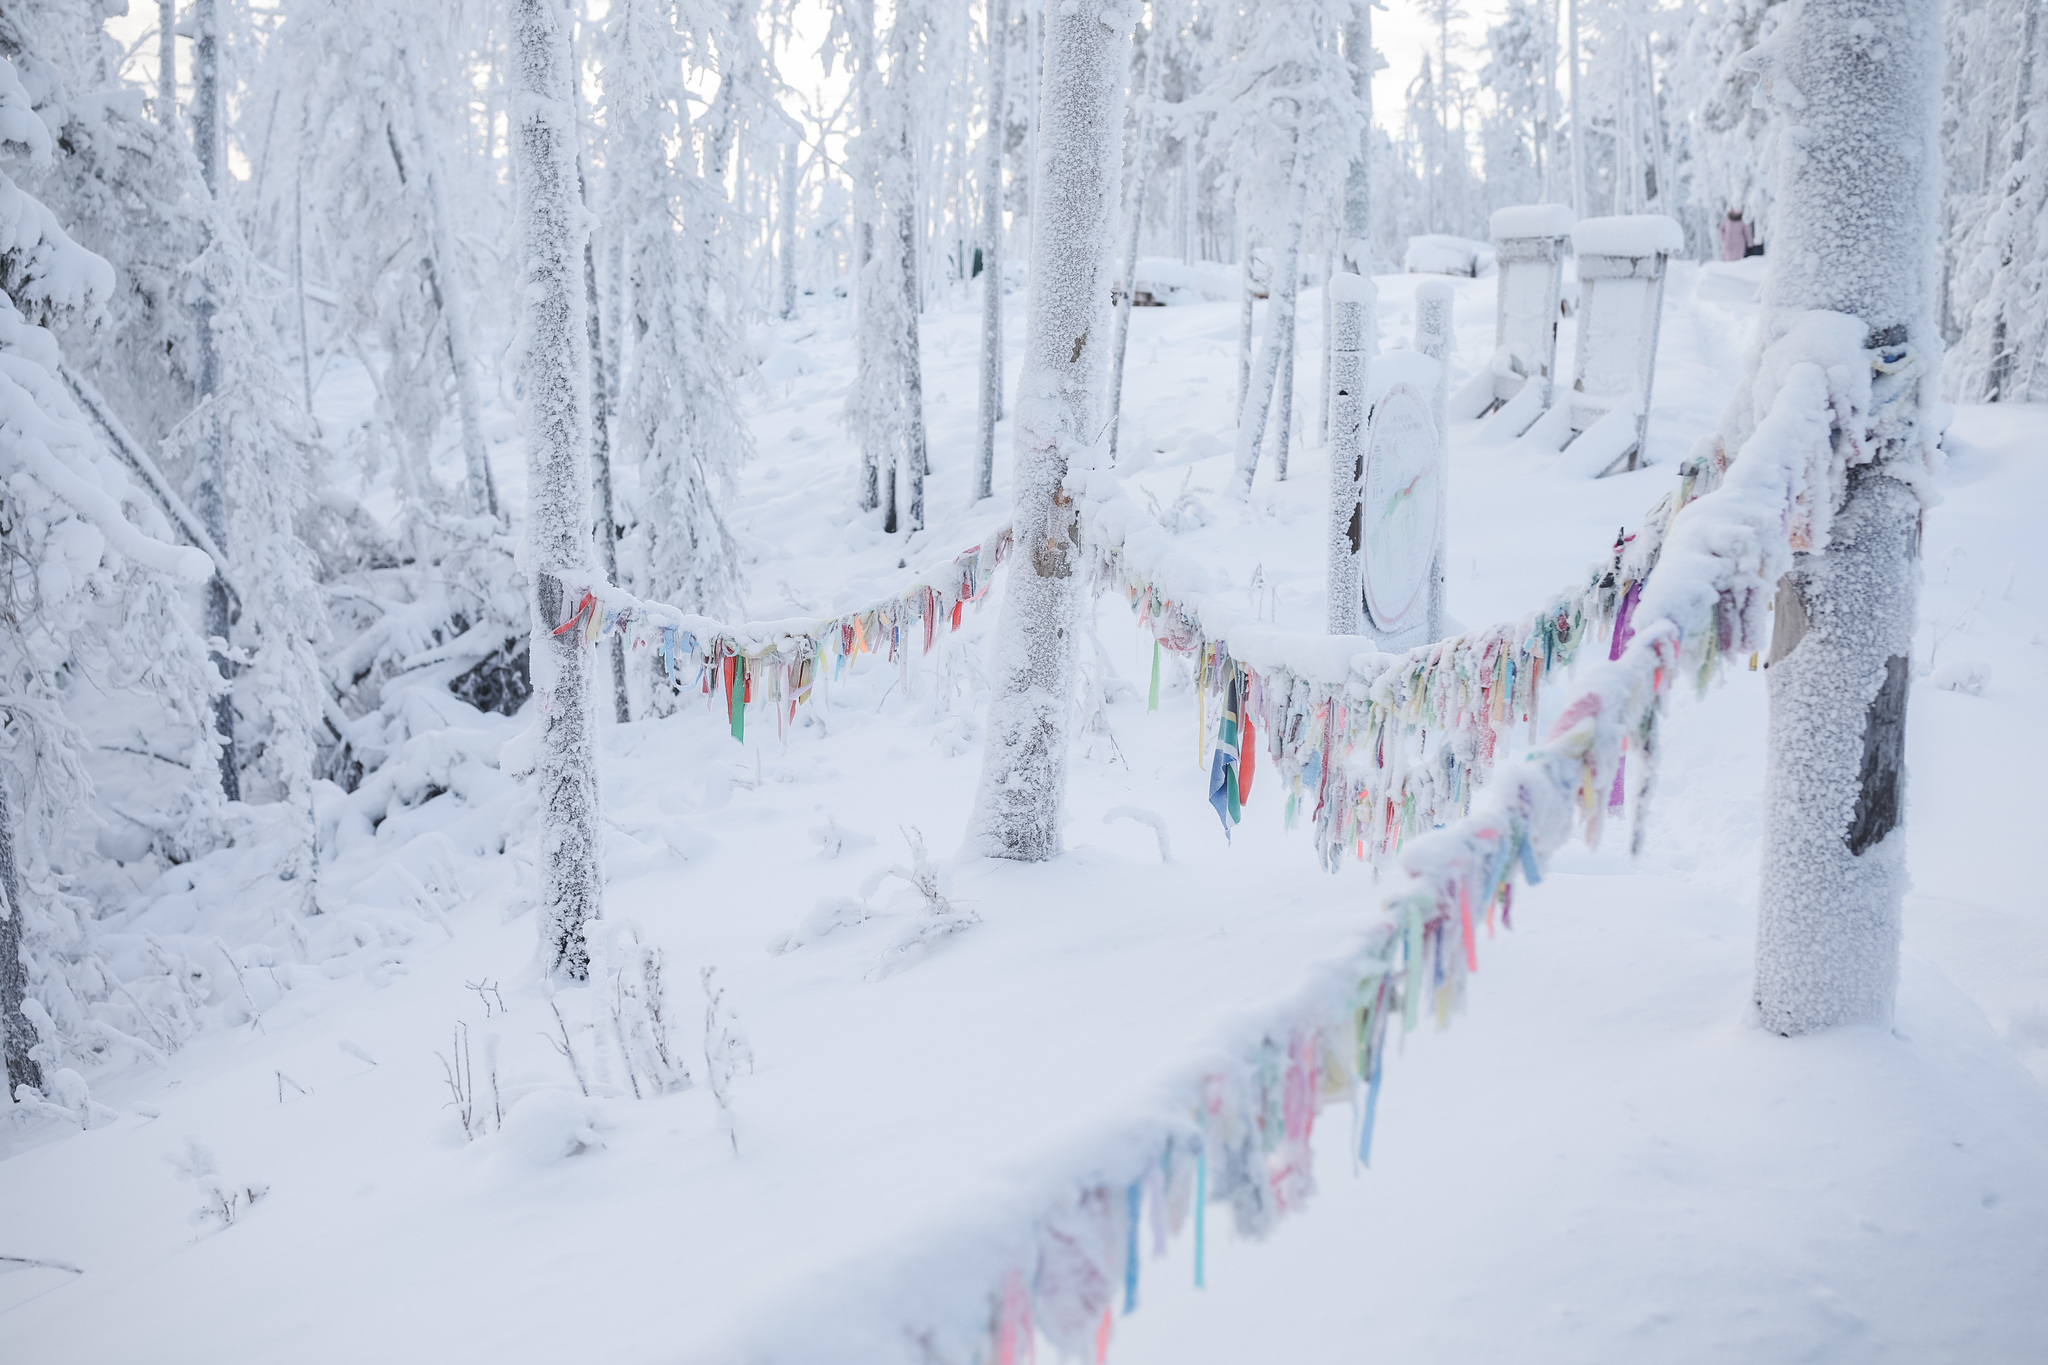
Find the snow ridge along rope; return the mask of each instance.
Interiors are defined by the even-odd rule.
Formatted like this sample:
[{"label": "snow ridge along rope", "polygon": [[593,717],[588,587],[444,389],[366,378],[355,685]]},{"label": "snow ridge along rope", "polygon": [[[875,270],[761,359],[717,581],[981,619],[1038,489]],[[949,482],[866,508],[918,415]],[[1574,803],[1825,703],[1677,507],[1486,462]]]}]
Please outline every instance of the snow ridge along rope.
[{"label": "snow ridge along rope", "polygon": [[861,654],[884,653],[891,662],[907,663],[915,639],[927,654],[944,635],[961,628],[963,606],[985,600],[997,567],[1007,559],[1014,539],[1006,522],[976,544],[882,600],[836,616],[728,624],[665,604],[641,600],[595,573],[562,575],[563,601],[576,603],[568,619],[548,627],[559,636],[581,622],[587,644],[618,633],[632,652],[653,648],[672,689],[679,693],[695,687],[710,705],[723,687],[726,715],[734,740],[744,742],[746,707],[772,703],[778,732],[819,695],[814,687],[824,669],[835,677]]}]

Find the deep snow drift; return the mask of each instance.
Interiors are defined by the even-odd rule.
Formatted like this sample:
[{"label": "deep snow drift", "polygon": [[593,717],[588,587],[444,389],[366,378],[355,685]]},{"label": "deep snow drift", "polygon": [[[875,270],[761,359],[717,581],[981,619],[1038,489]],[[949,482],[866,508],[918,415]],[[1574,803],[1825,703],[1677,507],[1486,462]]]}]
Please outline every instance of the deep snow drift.
[{"label": "deep snow drift", "polygon": [[[1327,874],[1258,789],[1228,844],[1208,802],[1198,703],[1171,655],[1149,712],[1151,646],[1117,598],[1085,610],[1064,858],[1033,868],[959,858],[987,704],[986,603],[903,672],[872,657],[832,684],[828,703],[787,729],[750,720],[744,746],[704,710],[599,731],[608,898],[592,987],[546,995],[535,964],[533,798],[499,764],[524,722],[448,712],[357,794],[322,798],[332,838],[324,960],[296,947],[257,893],[265,851],[247,848],[165,878],[115,931],[143,955],[154,938],[204,966],[190,988],[209,1029],[160,1067],[125,1054],[91,1079],[92,1127],[39,1117],[0,1133],[0,1258],[0,1316],[0,1353],[11,1359],[913,1360],[994,1358],[1006,1276],[1028,1272],[1042,1229],[1190,1120],[1181,1098],[1328,987],[1378,905],[1369,868]],[[2048,556],[2028,520],[2048,494],[2039,409],[1963,409],[1928,532],[1911,723],[1907,964],[1897,1027],[1783,1041],[1747,1022],[1765,718],[1762,675],[1742,673],[1673,709],[1645,855],[1579,850],[1514,902],[1514,930],[1483,941],[1467,1014],[1398,1045],[1379,1100],[1370,1171],[1353,1170],[1357,1115],[1343,1095],[1322,1110],[1307,1210],[1255,1243],[1211,1206],[1199,1294],[1190,1215],[1159,1257],[1146,1230],[1132,1315],[1117,1284],[1109,1359],[1745,1360],[2036,1360],[2048,1340],[2048,911],[2026,861],[2048,734],[2033,718],[2048,701]],[[977,317],[966,295],[926,318],[930,527],[905,543],[851,512],[857,461],[836,420],[853,363],[846,318],[823,305],[771,334],[752,420],[759,449],[731,518],[746,558],[751,618],[820,615],[870,603],[985,536],[1008,504],[1006,438],[994,503],[971,504]],[[1305,290],[1292,477],[1230,498],[1233,303],[1134,311],[1120,458],[1128,489],[1261,620],[1321,630],[1325,452],[1314,445],[1322,301]],[[1452,441],[1449,610],[1468,626],[1518,615],[1575,577],[1656,500],[1730,391],[1752,318],[1744,269],[1673,266],[1645,470],[1592,483],[1565,457],[1463,423]],[[1492,355],[1493,279],[1457,281],[1455,383]],[[1415,276],[1379,279],[1381,346],[1412,334]],[[490,413],[495,476],[516,508],[522,460],[508,412]],[[339,423],[368,397],[339,379],[320,394]],[[646,1050],[649,999],[660,1001],[666,1057]]]}]

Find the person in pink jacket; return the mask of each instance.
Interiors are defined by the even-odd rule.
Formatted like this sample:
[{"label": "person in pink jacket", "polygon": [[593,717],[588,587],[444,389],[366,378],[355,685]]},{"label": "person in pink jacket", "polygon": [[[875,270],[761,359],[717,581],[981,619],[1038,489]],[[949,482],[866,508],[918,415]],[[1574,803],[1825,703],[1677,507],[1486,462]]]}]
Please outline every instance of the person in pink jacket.
[{"label": "person in pink jacket", "polygon": [[1726,261],[1740,260],[1745,257],[1753,243],[1753,236],[1751,227],[1738,210],[1731,209],[1720,225],[1721,260]]}]

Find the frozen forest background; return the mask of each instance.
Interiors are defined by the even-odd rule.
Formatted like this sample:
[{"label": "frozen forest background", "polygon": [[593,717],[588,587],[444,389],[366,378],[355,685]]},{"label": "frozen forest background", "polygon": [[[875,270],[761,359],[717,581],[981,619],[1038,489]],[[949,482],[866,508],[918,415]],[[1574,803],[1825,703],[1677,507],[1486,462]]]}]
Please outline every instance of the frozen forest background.
[{"label": "frozen forest background", "polygon": [[[1044,63],[1060,0],[7,0],[0,13],[0,1021],[11,1119],[27,1134],[118,1126],[122,1079],[299,1017],[294,1000],[343,979],[384,987],[461,906],[539,923],[540,957],[463,968],[460,993],[493,1022],[509,996],[587,1098],[710,1094],[721,1159],[751,1140],[736,1088],[788,1035],[750,1036],[719,975],[759,926],[684,960],[601,905],[621,841],[677,860],[669,891],[627,894],[643,920],[678,900],[738,905],[780,858],[886,846],[842,894],[772,908],[777,955],[864,924],[894,886],[925,916],[878,958],[877,978],[995,917],[942,868],[970,803],[969,848],[1035,862],[1057,848],[1069,729],[1086,762],[1134,768],[1098,718],[1117,699],[1162,704],[1159,652],[1129,680],[1021,587],[995,630],[972,619],[1018,502],[1008,573],[1060,550],[1059,460],[1095,439],[1132,439],[1115,405],[1164,402],[1123,368],[1160,349],[1119,310],[1104,413],[1075,398],[1083,345],[1027,340],[1028,393],[1006,378],[1045,240],[1103,243],[1053,284],[1076,297],[1213,306],[1204,330],[1171,339],[1236,411],[1201,447],[1251,479],[1330,442],[1330,305],[1309,303],[1339,273],[1385,278],[1469,251],[1478,277],[1497,209],[1561,203],[1581,218],[1663,214],[1679,226],[1678,262],[1721,260],[1733,217],[1767,261],[1782,230],[1777,139],[1755,64],[1799,0],[1121,0],[1119,48],[1057,70]],[[1943,8],[1934,322],[1947,351],[1930,404],[2048,403],[2048,133],[2038,0],[1949,0]],[[819,797],[703,882],[708,835],[656,831],[685,776],[728,795],[829,778],[653,737],[670,717],[757,745],[802,725],[837,734],[805,671],[761,677],[677,664],[679,642],[744,622],[821,619],[914,573],[932,605],[922,629],[1004,642],[922,690],[853,674],[834,704],[915,714],[917,753],[992,753],[978,789],[901,823],[889,803],[922,781],[897,747],[860,749],[868,833],[846,830]],[[535,1149],[595,1149],[605,1129],[569,1101],[500,1103],[497,1067],[434,1014],[434,1108],[447,1087],[467,1141],[526,1111]],[[1721,315],[1686,313],[1668,402],[1705,431],[1725,393],[1703,348]],[[270,1195],[193,1142],[172,1163],[224,1229]],[[1219,515],[1189,480],[1149,502],[1169,532],[1195,534]],[[1262,540],[1245,619],[1278,622],[1278,550]],[[1093,116],[1087,156],[1041,185],[1041,139],[1076,136]],[[1171,865],[1168,821],[1126,802],[1102,816],[1135,831]],[[1201,673],[1162,684],[1213,730]],[[1055,654],[1079,701],[1026,686]],[[277,1105],[316,1088],[273,1057]],[[1167,1147],[1159,1200],[1197,1178]],[[1583,510],[1600,554],[1615,534],[1606,502]],[[1032,885],[1048,901],[1095,894],[1086,878]],[[1389,337],[1422,312],[1381,289]],[[1030,416],[1044,446],[998,440]],[[1518,506],[1485,504],[1512,544]],[[886,646],[846,628],[848,659]]]}]

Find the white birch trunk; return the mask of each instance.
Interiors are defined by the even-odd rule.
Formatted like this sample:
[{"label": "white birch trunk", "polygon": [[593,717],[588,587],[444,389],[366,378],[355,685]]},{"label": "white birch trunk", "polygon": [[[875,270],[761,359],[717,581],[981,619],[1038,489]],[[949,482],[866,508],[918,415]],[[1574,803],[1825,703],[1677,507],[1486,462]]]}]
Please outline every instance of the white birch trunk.
[{"label": "white birch trunk", "polygon": [[1346,272],[1334,275],[1325,289],[1325,310],[1331,321],[1330,486],[1326,542],[1326,626],[1329,634],[1350,635],[1360,634],[1362,595],[1358,557],[1361,531],[1361,491],[1364,466],[1371,341],[1374,325],[1374,288],[1367,277]]},{"label": "white birch trunk", "polygon": [[1288,343],[1294,328],[1294,307],[1299,267],[1299,249],[1305,216],[1308,161],[1306,151],[1297,143],[1293,155],[1284,243],[1270,284],[1267,339],[1252,373],[1239,421],[1235,477],[1239,497],[1249,497],[1283,360],[1288,357]]},{"label": "white birch trunk", "polygon": [[569,51],[556,0],[512,0],[513,152],[518,169],[518,222],[523,312],[521,322],[522,424],[527,442],[529,502],[520,559],[533,588],[531,664],[540,737],[537,773],[541,811],[539,920],[542,956],[550,973],[581,980],[589,974],[584,925],[601,911],[600,827],[592,688],[593,658],[580,629],[554,634],[574,606],[564,602],[560,574],[592,568],[589,467],[585,407],[590,391],[582,254],[589,227],[577,185],[576,124],[570,86]]},{"label": "white birch trunk", "polygon": [[1009,0],[988,0],[988,39],[990,51],[988,145],[986,149],[982,198],[983,302],[978,427],[978,452],[975,500],[992,497],[996,425],[1002,417],[1002,212],[1005,85]]},{"label": "white birch trunk", "polygon": [[1941,350],[1934,324],[1933,247],[1940,176],[1936,95],[1942,58],[1940,7],[1917,0],[1805,0],[1780,30],[1768,78],[1789,101],[1804,136],[1780,155],[1762,340],[1772,342],[1805,310],[1831,310],[1861,320],[1876,364],[1873,431],[1835,434],[1838,458],[1867,457],[1848,471],[1847,490],[1824,546],[1796,556],[1777,598],[1768,686],[1771,711],[1755,998],[1764,1027],[1791,1036],[1842,1023],[1887,1023],[1894,1004],[1906,869],[1902,823],[1904,726],[1917,591],[1921,500],[1908,480],[1924,470],[1925,412]]},{"label": "white birch trunk", "polygon": [[1025,359],[1015,410],[1014,552],[998,625],[986,750],[969,836],[970,847],[984,855],[1034,862],[1060,851],[1069,715],[1073,692],[1079,534],[1074,497],[1064,486],[1071,466],[1087,463],[1098,441],[1107,359],[1102,324],[1121,161],[1119,142],[1126,100],[1128,31],[1109,27],[1105,7],[1090,2],[1047,13],[1041,155],[1033,175],[1039,224],[1033,229]]}]

